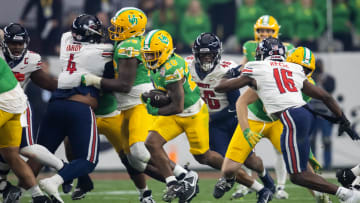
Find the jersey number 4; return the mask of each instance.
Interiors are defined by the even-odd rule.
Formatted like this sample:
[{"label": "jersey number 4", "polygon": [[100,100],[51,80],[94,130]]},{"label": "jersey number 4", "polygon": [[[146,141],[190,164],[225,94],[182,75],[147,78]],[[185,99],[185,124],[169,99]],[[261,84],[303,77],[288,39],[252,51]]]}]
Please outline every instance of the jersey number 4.
[{"label": "jersey number 4", "polygon": [[292,72],[288,70],[284,69],[280,69],[274,68],[273,70],[275,81],[276,79],[277,86],[281,94],[288,92],[296,92],[298,91],[296,87],[295,86],[294,81],[292,78]]},{"label": "jersey number 4", "polygon": [[77,70],[76,68],[76,64],[77,63],[73,62],[74,56],[74,54],[70,54],[70,56],[68,62],[67,68],[66,71],[69,71],[70,75],[71,74]]}]

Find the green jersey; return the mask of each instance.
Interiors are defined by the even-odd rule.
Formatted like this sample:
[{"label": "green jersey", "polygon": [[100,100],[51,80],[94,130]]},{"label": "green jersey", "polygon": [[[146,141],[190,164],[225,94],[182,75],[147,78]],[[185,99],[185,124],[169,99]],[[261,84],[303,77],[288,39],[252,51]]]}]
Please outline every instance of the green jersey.
[{"label": "green jersey", "polygon": [[196,83],[192,80],[192,76],[189,72],[188,66],[184,59],[180,56],[174,53],[164,64],[158,68],[156,72],[150,71],[151,78],[155,87],[156,88],[161,90],[166,91],[166,85],[176,82],[185,78],[183,85],[184,93],[184,110],[198,102],[200,98],[200,91]]},{"label": "green jersey", "polygon": [[118,103],[115,96],[111,93],[105,92],[107,93],[101,92],[100,91],[100,96],[98,100],[98,106],[96,110],[95,111],[96,116],[106,115],[111,113],[115,111],[117,108]]},{"label": "green jersey", "polygon": [[115,77],[117,77],[119,73],[118,72],[118,61],[124,59],[132,58],[136,58],[139,62],[136,72],[135,80],[129,93],[115,93],[115,95],[119,105],[118,106],[120,110],[124,110],[129,109],[133,107],[142,103],[140,99],[140,95],[144,92],[151,90],[153,88],[148,71],[143,64],[140,52],[141,48],[141,42],[144,36],[140,36],[134,37],[116,43],[114,53],[113,59],[115,70]]},{"label": "green jersey", "polygon": [[0,60],[0,94],[8,91],[16,87],[16,86],[18,82],[10,68],[6,62],[1,57]]},{"label": "green jersey", "polygon": [[[259,42],[254,40],[248,40],[243,46],[243,51],[244,57],[246,57],[248,61],[255,61],[256,49],[258,45]],[[287,52],[292,49],[295,48],[293,47],[295,46],[290,43],[283,43],[285,47],[286,51]]]}]

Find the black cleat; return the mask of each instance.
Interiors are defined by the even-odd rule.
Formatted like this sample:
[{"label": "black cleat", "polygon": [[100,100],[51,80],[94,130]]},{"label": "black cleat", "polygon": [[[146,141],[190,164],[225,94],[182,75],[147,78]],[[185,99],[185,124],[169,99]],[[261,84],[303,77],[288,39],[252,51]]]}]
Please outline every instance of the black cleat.
[{"label": "black cleat", "polygon": [[276,189],[276,187],[272,178],[266,170],[266,175],[264,177],[260,177],[259,175],[259,177],[263,183],[265,187],[266,187],[271,190],[272,193],[275,193]]},{"label": "black cleat", "polygon": [[76,187],[71,196],[72,200],[78,200],[84,198],[86,193],[91,191],[94,188],[93,183],[89,175],[85,175],[78,178],[77,186]]},{"label": "black cleat", "polygon": [[194,171],[189,171],[181,182],[182,185],[183,183],[184,189],[184,190],[179,199],[179,203],[181,203],[190,202],[196,195],[199,191],[198,182],[198,174]]},{"label": "black cleat", "polygon": [[339,183],[341,183],[341,185],[347,188],[349,188],[351,187],[353,182],[356,178],[356,177],[353,172],[352,172],[350,168],[344,168],[346,169],[341,169],[336,172],[336,176]]},{"label": "black cleat", "polygon": [[73,186],[73,180],[69,180],[71,181],[67,181],[62,184],[62,191],[66,194],[70,192],[72,190]]},{"label": "black cleat", "polygon": [[265,187],[257,193],[258,198],[257,203],[267,203],[271,201],[272,199],[273,194],[271,190],[266,187]]},{"label": "black cleat", "polygon": [[230,190],[233,186],[235,182],[235,178],[228,180],[225,179],[225,177],[221,177],[216,184],[213,192],[213,196],[217,199],[222,197],[225,193],[226,192]]},{"label": "black cleat", "polygon": [[18,201],[22,193],[20,189],[20,188],[17,187],[11,184],[11,183],[7,181],[6,180],[7,184],[4,190],[3,191],[3,202],[6,203],[14,203],[17,199]]},{"label": "black cleat", "polygon": [[32,203],[53,203],[49,197],[45,195],[41,195],[43,196],[37,196],[32,198]]},{"label": "black cleat", "polygon": [[142,195],[142,197],[140,197],[140,203],[156,203],[152,196],[152,191],[150,190],[146,190]]},{"label": "black cleat", "polygon": [[165,202],[170,202],[176,198],[181,196],[184,192],[184,185],[176,181],[172,182],[168,185],[164,194],[162,198]]}]

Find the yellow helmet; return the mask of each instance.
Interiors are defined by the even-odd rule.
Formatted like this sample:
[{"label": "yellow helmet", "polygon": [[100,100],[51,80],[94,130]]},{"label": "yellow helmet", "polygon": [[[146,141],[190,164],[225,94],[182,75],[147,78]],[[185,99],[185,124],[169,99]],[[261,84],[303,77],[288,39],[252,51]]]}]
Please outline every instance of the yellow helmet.
[{"label": "yellow helmet", "polygon": [[279,30],[281,26],[279,26],[277,21],[273,16],[267,15],[263,15],[258,19],[254,25],[254,32],[255,40],[258,41],[260,40],[260,35],[259,37],[258,29],[269,29],[274,31],[274,32],[271,36],[274,38],[278,38]]},{"label": "yellow helmet", "polygon": [[156,69],[166,62],[173,53],[174,51],[172,38],[170,34],[164,30],[162,30],[156,29],[151,31],[147,34],[143,40],[142,45],[141,52],[145,65],[148,69]]},{"label": "yellow helmet", "polygon": [[316,66],[315,65],[315,57],[311,50],[305,47],[298,47],[289,51],[288,56],[286,60],[288,62],[290,62],[298,64],[311,70],[311,72],[307,74],[308,79],[311,76],[315,70]]},{"label": "yellow helmet", "polygon": [[111,40],[120,41],[133,37],[139,36],[144,34],[146,25],[147,23],[147,18],[144,12],[137,8],[133,7],[124,7],[116,13],[114,17],[111,20],[111,24],[113,25],[108,28],[109,33],[109,37]]}]

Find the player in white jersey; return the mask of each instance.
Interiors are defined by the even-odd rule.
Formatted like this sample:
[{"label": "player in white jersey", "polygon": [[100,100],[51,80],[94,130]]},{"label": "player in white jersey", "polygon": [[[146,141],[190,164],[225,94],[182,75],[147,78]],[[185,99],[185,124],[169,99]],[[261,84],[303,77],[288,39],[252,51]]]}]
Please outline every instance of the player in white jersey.
[{"label": "player in white jersey", "polygon": [[[200,90],[201,96],[207,105],[209,110],[210,117],[209,128],[209,137],[210,149],[220,153],[224,158],[229,144],[237,125],[237,121],[235,108],[235,104],[240,94],[240,90],[235,90],[224,93],[219,93],[214,91],[214,87],[218,84],[223,77],[230,78],[240,76],[239,67],[235,62],[221,59],[222,49],[222,44],[218,37],[212,33],[201,33],[194,42],[193,51],[193,56],[186,57],[186,60],[189,65],[192,78],[197,84]],[[272,178],[264,170],[262,160],[253,153],[251,153],[246,160],[245,165],[258,172],[266,187],[275,188]],[[250,188],[253,184],[262,185],[248,175],[241,169],[237,175],[237,181],[249,187]],[[214,191],[214,197],[218,198],[222,197],[227,189],[222,184],[226,182],[221,179]]]},{"label": "player in white jersey", "polygon": [[[7,62],[19,83],[21,87],[25,90],[26,86],[30,80],[30,79],[40,87],[52,91],[56,89],[57,85],[57,80],[46,73],[41,68],[41,59],[40,55],[27,49],[30,39],[26,30],[26,29],[19,24],[15,23],[11,23],[5,27],[3,31],[4,35],[1,44],[0,57],[4,59]],[[60,170],[63,166],[63,162],[41,145],[35,144],[32,126],[32,113],[30,105],[28,101],[26,111],[22,114],[21,119],[24,124],[22,132],[22,138],[20,148],[20,153],[26,157],[31,157],[48,166],[55,168],[56,170]],[[4,182],[8,184],[0,184],[0,190],[3,190],[2,185],[8,189],[3,191],[3,197],[12,186],[6,181],[6,177],[9,171],[8,165],[1,160],[0,163],[0,168],[1,176],[0,182]]]},{"label": "player in white jersey", "polygon": [[[102,44],[101,41],[103,37],[102,30],[102,25],[96,16],[82,14],[75,19],[72,25],[71,32],[67,32],[62,35],[61,42],[60,62],[62,69],[58,79],[58,87],[53,94],[40,127],[38,135],[38,144],[44,145],[51,152],[55,152],[66,136],[68,137],[75,159],[65,166],[55,175],[49,178],[40,180],[39,184],[49,195],[53,196],[56,201],[63,202],[58,191],[58,186],[70,180],[87,174],[93,171],[98,162],[99,140],[97,129],[95,116],[93,111],[98,105],[99,90],[92,86],[86,87],[81,85],[81,74],[90,73],[103,77],[104,69],[109,66],[105,64],[111,64],[112,48],[112,44]],[[30,164],[37,175],[42,166],[30,160]]]},{"label": "player in white jersey", "polygon": [[[293,63],[284,62],[285,53],[285,49],[283,45],[278,39],[273,38],[269,38],[259,43],[256,54],[257,58],[265,60],[263,61],[250,62],[246,64],[241,77],[221,82],[214,90],[221,92],[240,88],[247,85],[255,90],[259,98],[263,101],[266,111],[273,120],[280,119],[284,126],[283,132],[281,138],[281,146],[288,173],[290,174],[290,180],[295,184],[303,186],[313,190],[330,194],[335,195],[342,201],[349,203],[356,202],[360,202],[360,192],[337,186],[328,182],[320,176],[311,172],[307,165],[310,149],[309,138],[313,121],[315,116],[308,108],[302,97],[302,92],[311,97],[322,100],[327,107],[333,112],[341,128],[348,133],[350,137],[354,140],[360,139],[358,135],[351,129],[350,123],[347,119],[334,99],[324,90],[315,86],[308,81],[307,77],[312,71],[304,66]],[[239,123],[242,129],[246,132],[249,142],[256,143],[261,139],[261,134],[251,131],[246,117],[239,119]],[[296,60],[293,62],[308,63],[314,57],[310,50],[300,47],[304,51],[300,52],[295,50],[292,54],[296,54],[296,58],[301,58],[301,61]],[[290,53],[288,60],[292,58]]]}]

